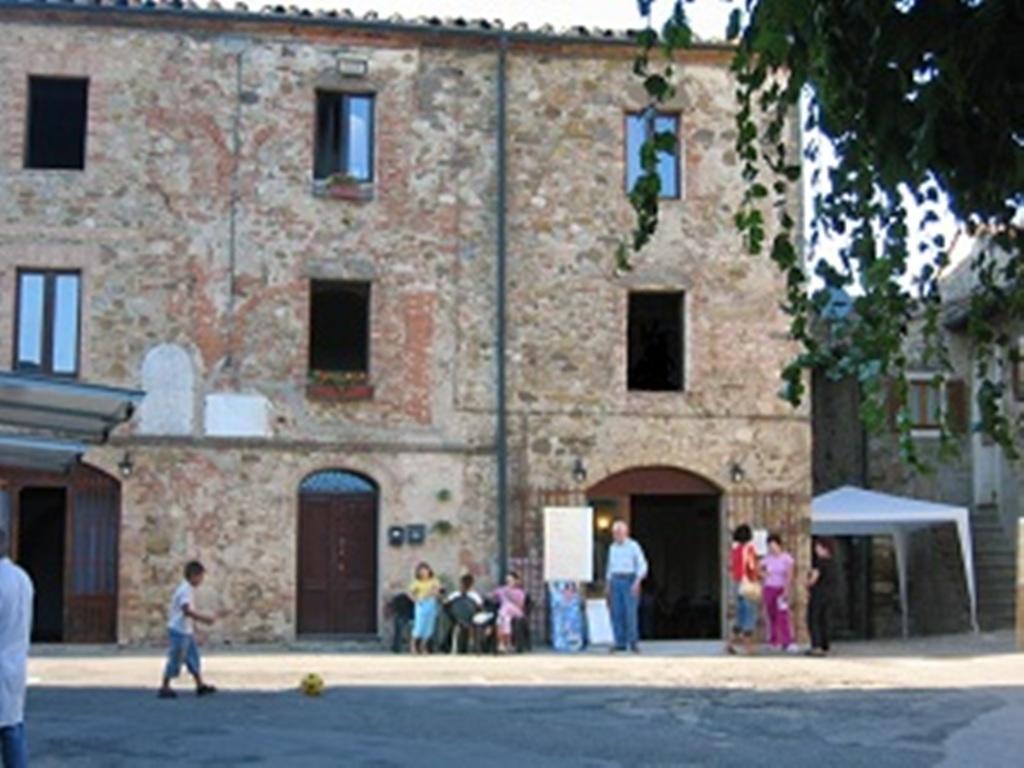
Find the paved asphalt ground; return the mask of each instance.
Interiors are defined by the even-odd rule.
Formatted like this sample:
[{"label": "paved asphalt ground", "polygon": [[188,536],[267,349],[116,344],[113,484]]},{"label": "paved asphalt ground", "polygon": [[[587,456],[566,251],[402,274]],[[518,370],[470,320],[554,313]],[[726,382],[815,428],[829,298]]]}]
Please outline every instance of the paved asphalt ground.
[{"label": "paved asphalt ground", "polygon": [[[873,768],[927,766],[1024,766],[1024,655],[1011,653],[1008,636],[899,646],[850,646],[837,659],[821,660],[766,655],[753,659],[698,655],[684,648],[653,648],[638,658],[595,653],[573,656],[546,654],[503,658],[447,657],[418,658],[273,649],[210,652],[207,673],[223,690],[202,700],[185,691],[177,701],[156,700],[152,684],[161,666],[156,652],[41,650],[32,661],[28,721],[34,768],[57,766],[148,768],[152,766],[351,766],[385,768],[412,766],[522,766],[526,768],[640,766],[866,766]],[[305,671],[319,671],[330,687],[319,700],[301,696],[293,687]]]}]

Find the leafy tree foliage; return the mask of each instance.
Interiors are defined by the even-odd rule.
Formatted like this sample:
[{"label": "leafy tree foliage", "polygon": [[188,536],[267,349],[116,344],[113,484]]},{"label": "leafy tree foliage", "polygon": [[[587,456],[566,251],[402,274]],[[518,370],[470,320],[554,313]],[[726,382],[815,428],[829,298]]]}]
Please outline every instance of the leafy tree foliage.
[{"label": "leafy tree foliage", "polygon": [[[944,374],[949,368],[943,330],[938,277],[950,244],[933,230],[945,206],[969,229],[987,233],[1010,257],[995,259],[987,248],[978,253],[967,325],[976,352],[981,428],[1013,454],[1016,430],[1001,408],[1005,379],[1000,366],[1015,362],[1003,330],[1024,317],[1024,268],[1020,265],[1021,224],[1013,219],[1024,206],[1024,5],[1020,0],[749,0],[744,10],[733,10],[726,35],[737,42],[732,68],[737,84],[737,150],[742,163],[743,200],[734,220],[750,254],[767,253],[787,278],[785,309],[802,352],[783,370],[784,396],[796,406],[805,396],[806,370],[823,369],[833,377],[856,376],[865,395],[861,418],[875,430],[884,423],[886,390],[894,391],[904,405],[899,421],[905,458],[919,463],[909,432],[906,340],[911,321],[923,323],[926,363]],[[652,110],[673,96],[673,54],[694,41],[682,0],[676,0],[671,17],[660,31],[649,27],[640,37],[634,72],[643,80]],[[806,136],[823,135],[836,157],[823,177],[813,178],[809,252],[832,251],[805,265],[796,242],[803,234],[791,214],[793,199],[800,194],[801,159],[789,138],[801,115]],[[641,160],[642,174],[630,197],[637,214],[631,248],[639,252],[656,232],[658,220],[657,152],[672,150],[675,137],[650,132]],[[826,308],[839,290],[853,295],[853,314],[831,319]],[[813,139],[805,145],[806,167],[813,167],[822,147]],[[912,249],[919,251],[921,267],[911,274]],[[628,246],[619,252],[620,263],[628,268]],[[649,17],[650,0],[639,0],[640,11]],[[830,249],[814,248],[827,239]]]}]

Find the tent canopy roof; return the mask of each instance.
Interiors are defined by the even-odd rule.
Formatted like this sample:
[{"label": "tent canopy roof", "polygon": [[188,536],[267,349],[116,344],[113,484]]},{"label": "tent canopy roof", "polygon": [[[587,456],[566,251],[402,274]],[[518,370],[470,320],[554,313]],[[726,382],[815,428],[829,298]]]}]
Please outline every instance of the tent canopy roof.
[{"label": "tent canopy roof", "polygon": [[869,535],[873,533],[890,533],[899,529],[911,529],[930,526],[940,523],[961,523],[967,520],[968,510],[964,508],[877,492],[849,486],[845,486],[815,497],[812,502],[812,528],[815,533],[838,535]]}]

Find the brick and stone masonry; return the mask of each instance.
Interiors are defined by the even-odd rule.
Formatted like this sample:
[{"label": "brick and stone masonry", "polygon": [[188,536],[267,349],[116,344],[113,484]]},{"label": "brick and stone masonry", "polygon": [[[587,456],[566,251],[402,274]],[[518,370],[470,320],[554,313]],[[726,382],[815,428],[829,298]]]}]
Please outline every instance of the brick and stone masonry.
[{"label": "brick and stone masonry", "polygon": [[[136,470],[122,485],[117,640],[136,644],[160,639],[168,595],[186,558],[199,557],[210,567],[204,605],[221,615],[212,640],[277,641],[296,637],[298,485],[313,471],[340,468],[360,472],[379,486],[379,625],[387,597],[407,584],[413,562],[427,558],[449,581],[470,570],[488,587],[496,576],[495,372],[497,47],[494,36],[437,31],[220,16],[209,11],[148,18],[140,11],[0,7],[0,357],[12,357],[16,270],[27,266],[82,270],[81,378],[145,389],[151,394],[139,417],[108,446],[89,451],[87,462],[112,474],[127,450]],[[810,486],[810,432],[807,410],[794,411],[778,398],[779,370],[792,351],[779,305],[784,283],[767,259],[745,255],[731,223],[742,190],[734,152],[733,93],[726,49],[708,46],[681,55],[679,93],[669,108],[681,115],[682,199],[664,201],[662,230],[628,273],[616,272],[613,252],[633,222],[624,191],[624,114],[643,105],[643,94],[630,70],[631,47],[616,41],[510,36],[508,55],[508,407],[511,485],[516,505],[529,505],[529,490],[572,487],[572,463],[581,456],[591,482],[636,466],[685,468],[731,493],[730,466],[742,464],[744,493],[786,493],[805,500]],[[370,399],[336,401],[311,398],[307,389],[309,288],[312,279],[371,281]],[[312,190],[314,90],[322,86],[376,94],[375,182],[368,202],[320,198]],[[625,383],[627,296],[635,289],[686,291],[686,390],[678,393],[630,392]],[[85,171],[36,171],[23,168],[27,79],[34,74],[90,79]],[[388,526],[426,524],[428,541],[420,548],[386,546]],[[805,502],[799,503],[792,547],[806,568],[809,527]],[[338,75],[340,59],[366,61],[367,75],[353,79]]]}]

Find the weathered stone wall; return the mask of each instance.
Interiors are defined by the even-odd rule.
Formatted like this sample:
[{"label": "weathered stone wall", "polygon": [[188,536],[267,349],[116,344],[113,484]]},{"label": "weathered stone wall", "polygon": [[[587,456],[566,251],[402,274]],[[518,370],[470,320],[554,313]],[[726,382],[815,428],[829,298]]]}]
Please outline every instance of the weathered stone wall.
[{"label": "weathered stone wall", "polygon": [[[381,538],[389,524],[450,520],[456,529],[416,550],[381,547],[381,599],[405,584],[413,561],[425,557],[450,578],[472,569],[488,587],[496,571],[494,439],[495,361],[496,47],[440,44],[434,38],[276,27],[132,28],[11,22],[0,41],[0,284],[10,297],[19,266],[73,267],[83,270],[82,377],[130,387],[181,370],[180,383],[159,388],[166,415],[144,414],[115,446],[89,455],[108,470],[129,449],[138,470],[123,488],[119,639],[139,643],[160,636],[167,594],[185,558],[200,556],[211,566],[205,600],[223,617],[214,637],[238,640],[287,639],[294,635],[297,485],[311,471],[339,466],[366,473],[381,485]],[[792,351],[777,304],[783,282],[766,259],[744,255],[730,220],[740,194],[726,53],[699,50],[683,63],[676,107],[682,113],[683,200],[665,202],[661,232],[627,275],[614,270],[614,248],[632,223],[624,192],[624,113],[643,104],[625,55],[610,48],[521,46],[508,53],[509,413],[513,488],[565,486],[575,457],[583,458],[592,481],[626,467],[656,464],[687,468],[728,489],[730,464],[741,464],[749,488],[809,493],[810,439],[807,409],[795,413],[777,398],[779,369]],[[350,87],[377,93],[376,180],[373,200],[362,204],[318,198],[311,193],[314,87],[329,80],[340,56],[367,60],[369,73]],[[325,404],[306,397],[309,283],[312,278],[372,280],[371,401]],[[687,294],[685,393],[629,393],[625,385],[625,315],[630,288],[682,289]],[[22,169],[26,83],[30,73],[90,77],[86,171],[34,171]],[[11,355],[13,311],[0,312],[0,356]],[[144,361],[160,345],[176,345],[168,369]],[[230,422],[232,403],[210,395],[246,395],[246,417]],[[441,488],[452,490],[451,502],[436,501]]]}]

